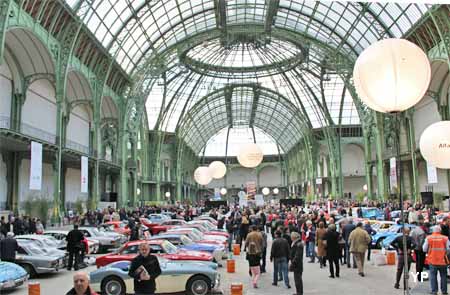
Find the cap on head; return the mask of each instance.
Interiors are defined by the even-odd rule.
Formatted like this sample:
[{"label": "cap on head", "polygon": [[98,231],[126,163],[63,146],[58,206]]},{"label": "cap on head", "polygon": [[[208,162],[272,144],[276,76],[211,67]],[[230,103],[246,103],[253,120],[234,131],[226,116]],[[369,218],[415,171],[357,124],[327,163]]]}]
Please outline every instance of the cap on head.
[{"label": "cap on head", "polygon": [[7,235],[7,237],[14,237],[14,233],[12,232],[8,232]]},{"label": "cap on head", "polygon": [[432,228],[432,233],[441,233],[441,227],[438,225],[434,226]]}]

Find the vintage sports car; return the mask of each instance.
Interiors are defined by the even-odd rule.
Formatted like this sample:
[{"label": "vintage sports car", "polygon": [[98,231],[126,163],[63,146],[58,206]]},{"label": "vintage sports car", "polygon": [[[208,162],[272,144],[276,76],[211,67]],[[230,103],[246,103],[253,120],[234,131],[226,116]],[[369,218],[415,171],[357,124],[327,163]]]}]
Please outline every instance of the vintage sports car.
[{"label": "vintage sports car", "polygon": [[154,254],[165,258],[171,260],[196,260],[208,262],[212,262],[213,257],[210,253],[197,251],[189,251],[181,250],[168,241],[164,240],[153,240],[149,241],[142,240],[138,241],[132,241],[125,244],[118,252],[105,255],[96,258],[96,263],[97,267],[101,267],[116,261],[127,260],[131,260],[137,256],[138,252],[139,244],[144,243],[148,243],[150,246],[150,251]]},{"label": "vintage sports car", "polygon": [[28,274],[25,269],[18,265],[14,263],[0,261],[0,291],[4,291],[12,289],[17,287],[23,284],[28,278]]},{"label": "vintage sports car", "polygon": [[171,220],[166,220],[157,225],[155,225],[150,229],[152,234],[152,235],[156,235],[162,232],[164,232],[171,228],[175,227],[176,226],[185,225],[187,222],[183,220],[177,219],[169,219]]},{"label": "vintage sports car", "polygon": [[186,235],[180,234],[167,233],[165,234],[161,234],[150,238],[150,240],[160,239],[167,240],[182,250],[186,250],[203,251],[211,253],[218,262],[225,256],[225,246],[217,244],[196,243]]},{"label": "vintage sports car", "polygon": [[[181,261],[171,261],[158,257],[162,273],[156,280],[156,290],[157,294],[178,293],[192,295],[202,295],[209,294],[220,286],[220,274],[215,270],[202,263]],[[134,293],[133,279],[127,275],[131,261],[119,261],[108,265],[90,273],[90,283],[94,291],[109,295],[118,295]]]},{"label": "vintage sports car", "polygon": [[22,240],[18,239],[19,249],[17,253],[15,263],[19,265],[24,268],[31,277],[35,276],[37,274],[53,272],[62,269],[66,266],[66,262],[65,255],[61,255],[51,254],[43,251],[35,241],[29,240]]},{"label": "vintage sports car", "polygon": [[103,232],[98,229],[95,227],[82,227],[78,229],[81,230],[86,238],[92,238],[98,241],[100,249],[99,250],[100,252],[103,251],[110,249],[117,248],[123,243],[122,237],[126,237],[123,235],[121,235],[114,232],[109,233]]},{"label": "vintage sports car", "polygon": [[38,248],[39,248],[44,252],[50,255],[55,256],[62,255],[63,257],[66,253],[66,251],[60,249],[61,245],[60,241],[59,241],[52,237],[43,235],[19,235],[15,237],[17,241],[24,240],[29,241],[33,241]]},{"label": "vintage sports car", "polygon": [[[383,232],[379,232],[372,236],[372,238],[371,247],[374,248],[379,249],[383,247],[383,240],[387,238],[390,238],[390,243],[394,240],[398,233],[401,233],[402,229],[402,225],[396,224],[390,227],[387,231]],[[411,229],[415,227],[415,225],[407,224],[405,224],[405,226]]]},{"label": "vintage sports car", "polygon": [[[65,230],[50,230],[44,232],[44,236],[51,236],[58,240],[63,241],[64,246],[58,249],[62,249],[65,250],[67,246],[66,238],[69,231]],[[98,253],[99,249],[100,246],[98,241],[92,238],[86,237],[85,237],[87,244],[87,254],[89,254]]]}]

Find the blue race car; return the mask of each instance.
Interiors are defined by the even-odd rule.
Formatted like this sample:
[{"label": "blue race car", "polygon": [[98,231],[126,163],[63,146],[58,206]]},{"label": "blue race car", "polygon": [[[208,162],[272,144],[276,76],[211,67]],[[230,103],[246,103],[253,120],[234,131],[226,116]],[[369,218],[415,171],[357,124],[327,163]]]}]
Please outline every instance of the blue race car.
[{"label": "blue race car", "polygon": [[[387,231],[383,232],[379,232],[373,235],[372,237],[371,248],[381,249],[381,248],[385,246],[383,244],[385,239],[386,240],[387,238],[387,242],[392,243],[392,242],[399,233],[401,233],[402,229],[402,225],[396,224],[390,227]],[[405,226],[411,229],[415,227],[415,225],[407,224],[405,224]]]},{"label": "blue race car", "polygon": [[23,284],[28,278],[28,274],[25,269],[18,265],[14,263],[0,261],[0,291],[12,289],[17,287]]},{"label": "blue race car", "polygon": [[180,249],[184,250],[195,251],[203,251],[211,253],[214,257],[217,262],[221,260],[224,257],[226,257],[225,248],[223,245],[196,243],[186,235],[182,234],[164,233],[151,237],[150,240],[155,239],[161,239],[169,241]]},{"label": "blue race car", "polygon": [[[211,267],[209,263],[205,263],[197,261],[173,261],[158,257],[159,263],[162,271],[161,275],[156,278],[156,286],[157,294],[179,293],[189,295],[203,295],[215,293],[218,289],[220,285],[220,275],[217,270]],[[133,279],[128,274],[131,261],[119,261],[110,264],[90,273],[90,280],[92,289],[97,292],[107,295],[113,295],[134,294],[134,286]]]}]

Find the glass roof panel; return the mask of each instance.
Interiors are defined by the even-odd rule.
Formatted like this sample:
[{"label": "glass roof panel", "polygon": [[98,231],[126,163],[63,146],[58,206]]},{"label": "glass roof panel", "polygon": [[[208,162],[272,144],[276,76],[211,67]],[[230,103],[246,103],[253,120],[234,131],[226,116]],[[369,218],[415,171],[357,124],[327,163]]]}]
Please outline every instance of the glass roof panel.
[{"label": "glass roof panel", "polygon": [[[230,129],[228,145],[228,156],[234,157],[238,155],[239,151],[243,144],[249,143],[253,143],[253,134],[251,128],[240,127]],[[225,156],[226,143],[228,128],[224,128],[211,138],[208,142],[205,148],[205,156]],[[278,153],[277,144],[273,138],[260,129],[255,127],[254,129],[256,142],[261,149],[264,155],[277,155]],[[203,153],[198,154],[203,156]]]}]

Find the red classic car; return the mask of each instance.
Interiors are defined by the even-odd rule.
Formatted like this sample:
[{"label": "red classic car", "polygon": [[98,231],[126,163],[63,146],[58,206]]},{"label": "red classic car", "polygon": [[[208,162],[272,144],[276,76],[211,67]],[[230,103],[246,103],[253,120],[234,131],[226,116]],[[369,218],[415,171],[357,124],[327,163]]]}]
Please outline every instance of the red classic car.
[{"label": "red classic car", "polygon": [[110,221],[103,224],[107,226],[108,225],[112,227],[114,231],[120,234],[127,235],[127,236],[130,235],[131,231],[128,226],[127,224],[126,224],[122,221]]},{"label": "red classic car", "polygon": [[166,220],[162,222],[158,225],[153,226],[151,229],[152,235],[156,235],[162,232],[164,232],[173,227],[182,225],[186,224],[186,221],[178,219],[172,219],[170,220]]},{"label": "red classic car", "polygon": [[138,241],[134,241],[128,242],[120,248],[118,252],[105,255],[101,256],[96,259],[96,265],[98,268],[106,265],[113,262],[124,260],[131,260],[137,256],[139,244],[144,243],[148,243],[150,246],[150,251],[154,254],[165,258],[171,260],[188,260],[209,261],[213,261],[213,256],[211,253],[199,251],[187,251],[179,249],[167,240],[153,240],[147,241],[142,240]]}]

